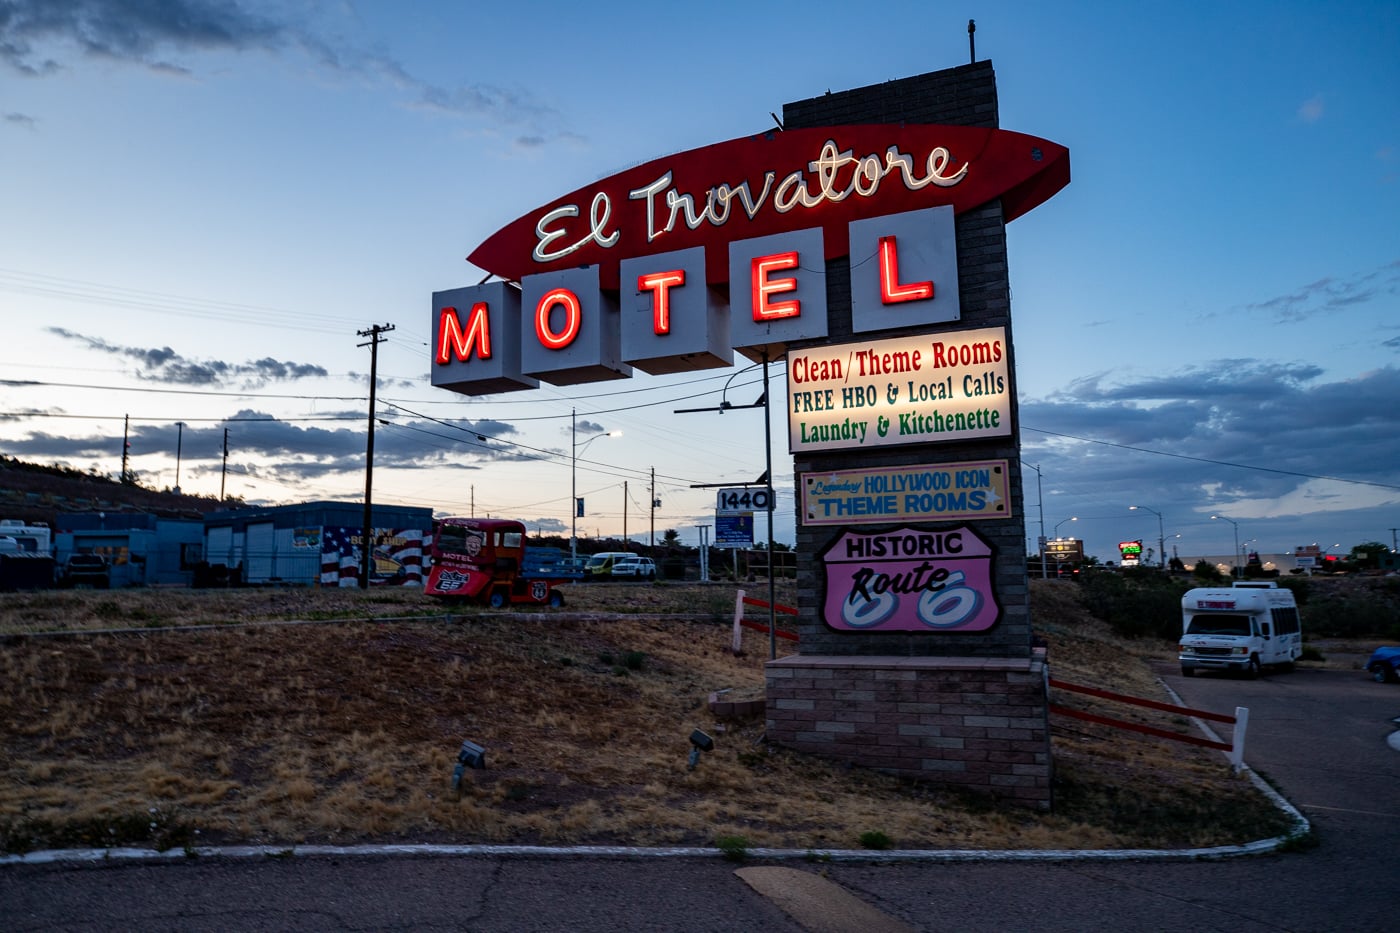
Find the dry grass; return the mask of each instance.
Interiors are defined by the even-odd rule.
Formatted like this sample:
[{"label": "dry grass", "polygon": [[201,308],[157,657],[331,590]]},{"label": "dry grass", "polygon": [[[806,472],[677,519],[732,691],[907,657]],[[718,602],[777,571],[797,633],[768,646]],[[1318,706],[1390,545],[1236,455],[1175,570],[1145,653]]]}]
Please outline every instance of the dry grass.
[{"label": "dry grass", "polygon": [[[1057,810],[1043,816],[762,744],[762,726],[718,723],[704,703],[711,690],[761,688],[768,637],[748,632],[744,657],[729,654],[732,587],[591,585],[573,588],[566,612],[463,613],[448,619],[440,606],[416,592],[283,590],[9,594],[0,598],[0,632],[82,631],[63,638],[11,636],[0,649],[0,725],[6,754],[0,764],[0,848],[11,851],[50,846],[142,842],[159,845],[389,841],[571,844],[710,845],[729,835],[756,847],[859,848],[862,833],[883,833],[895,847],[1113,847],[1237,843],[1282,828],[1273,810],[1213,754],[1081,729],[1055,730]],[[1052,581],[1033,589],[1037,623],[1050,641],[1055,676],[1160,698],[1135,645],[1121,645],[1079,610],[1073,586]],[[465,737],[487,747],[487,770],[470,772],[460,795],[449,788],[457,749]],[[714,735],[717,748],[689,771],[687,736],[697,727]],[[338,624],[232,626],[227,623],[310,618],[356,619]],[[170,631],[172,625],[211,624],[214,629]],[[132,634],[93,633],[108,628],[150,629]]]}]

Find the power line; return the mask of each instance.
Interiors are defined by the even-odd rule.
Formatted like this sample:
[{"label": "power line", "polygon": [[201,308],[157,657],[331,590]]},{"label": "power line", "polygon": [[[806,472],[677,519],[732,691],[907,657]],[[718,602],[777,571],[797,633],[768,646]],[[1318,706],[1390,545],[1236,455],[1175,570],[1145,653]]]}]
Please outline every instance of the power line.
[{"label": "power line", "polygon": [[[190,423],[194,422],[217,423],[240,422],[290,422],[351,421],[361,420],[362,416],[358,414],[344,414],[342,415],[279,417],[275,416],[232,416],[215,418],[167,417],[135,415],[131,417],[138,422],[155,423]],[[115,415],[93,415],[32,411],[25,412],[0,412],[0,417],[29,418],[48,418],[103,421],[117,420],[123,417]]]},{"label": "power line", "polygon": [[1104,446],[1184,460],[1209,464],[1303,478],[1325,480],[1349,484],[1370,486],[1388,489],[1400,489],[1400,485],[1339,477],[1244,464],[1210,458],[1198,457],[1150,449],[1028,427],[1023,425],[1022,430]]},{"label": "power line", "polygon": [[[306,313],[303,309],[296,312],[267,306],[249,305],[110,285],[0,268],[0,289],[17,293],[79,301],[92,305],[131,308],[176,315],[186,319],[192,317],[324,333],[336,333],[349,322],[347,318]],[[320,326],[298,326],[287,321],[316,324]]]},{"label": "power line", "polygon": [[0,386],[19,388],[34,388],[41,387],[86,389],[106,392],[117,391],[142,393],[244,398],[257,398],[324,401],[364,402],[366,396],[347,396],[265,393],[225,390],[170,389],[144,386],[117,386],[25,380],[0,379]]}]

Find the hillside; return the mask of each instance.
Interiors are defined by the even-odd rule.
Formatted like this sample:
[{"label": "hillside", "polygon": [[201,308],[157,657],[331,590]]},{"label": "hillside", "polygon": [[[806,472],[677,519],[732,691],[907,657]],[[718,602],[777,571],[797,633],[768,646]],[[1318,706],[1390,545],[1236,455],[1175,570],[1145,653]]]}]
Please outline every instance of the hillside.
[{"label": "hillside", "polygon": [[227,506],[216,498],[184,495],[121,483],[107,477],[65,468],[33,464],[0,455],[0,518],[19,519],[27,523],[42,522],[54,528],[63,528],[62,518],[66,513],[103,511],[110,512],[136,511],[174,518],[198,518],[203,514],[239,504],[236,500]]}]

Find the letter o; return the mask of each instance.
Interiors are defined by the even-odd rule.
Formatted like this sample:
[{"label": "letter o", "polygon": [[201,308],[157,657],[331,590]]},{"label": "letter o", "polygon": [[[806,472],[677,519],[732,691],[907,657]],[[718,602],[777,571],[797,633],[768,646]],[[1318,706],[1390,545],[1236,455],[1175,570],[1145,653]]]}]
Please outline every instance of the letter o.
[{"label": "letter o", "polygon": [[[581,304],[577,295],[568,289],[560,287],[545,293],[537,303],[535,315],[535,329],[537,338],[544,347],[553,350],[561,350],[573,342],[578,335],[581,325]],[[558,331],[553,330],[550,325],[550,313],[556,305],[562,307],[565,313],[564,328]]]}]

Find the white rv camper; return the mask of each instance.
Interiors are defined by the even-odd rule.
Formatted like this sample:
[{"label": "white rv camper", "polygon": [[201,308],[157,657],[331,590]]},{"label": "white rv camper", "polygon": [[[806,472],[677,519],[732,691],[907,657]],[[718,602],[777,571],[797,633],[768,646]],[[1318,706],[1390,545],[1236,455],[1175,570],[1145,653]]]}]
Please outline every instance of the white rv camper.
[{"label": "white rv camper", "polygon": [[1293,593],[1271,581],[1249,582],[1240,581],[1230,588],[1198,588],[1187,591],[1182,598],[1183,626],[1179,647],[1182,675],[1191,676],[1198,670],[1225,670],[1256,677],[1264,666],[1276,666],[1291,669],[1302,651],[1301,623]]}]

